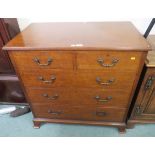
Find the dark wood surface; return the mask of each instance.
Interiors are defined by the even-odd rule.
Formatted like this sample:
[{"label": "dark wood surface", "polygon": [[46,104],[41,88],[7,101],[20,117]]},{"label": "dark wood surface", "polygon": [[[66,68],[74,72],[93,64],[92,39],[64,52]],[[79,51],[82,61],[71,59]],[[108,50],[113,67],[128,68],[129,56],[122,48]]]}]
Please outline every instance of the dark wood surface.
[{"label": "dark wood surface", "polygon": [[[142,76],[143,78],[139,89],[135,99],[135,106],[134,106],[130,117],[128,121],[128,128],[133,128],[134,126],[134,124],[143,123],[155,123],[155,86],[155,82],[152,78],[152,80],[150,80],[151,76],[153,78],[155,78],[155,58],[154,60],[155,54],[155,35],[149,35],[147,39],[151,45],[152,46],[152,50],[148,52],[147,59],[146,63],[145,64],[144,72]],[[146,88],[146,87],[149,83],[150,85],[150,87]]]},{"label": "dark wood surface", "polygon": [[149,44],[146,41],[142,36],[130,22],[108,22],[80,23],[75,23],[34,23],[29,26],[3,48],[5,50],[62,50],[60,49],[67,50],[129,50],[148,51],[150,48]]},{"label": "dark wood surface", "polygon": [[9,40],[10,40],[16,36],[20,31],[20,30],[17,19],[15,18],[3,18],[3,19],[5,23],[6,28],[8,33]]},{"label": "dark wood surface", "polygon": [[142,84],[136,100],[135,105],[130,118],[128,121],[128,124],[145,123],[152,123],[154,121],[155,123],[155,84],[154,80],[150,81],[151,83],[150,87],[146,88],[146,87],[149,82],[150,77],[154,77],[155,79],[155,68],[149,67],[148,67]]},{"label": "dark wood surface", "polygon": [[[68,27],[80,27],[87,34],[84,38],[79,33],[79,41],[84,39],[90,46],[90,40],[93,39],[91,46],[85,50],[81,47],[76,50],[71,50],[66,42],[66,31],[62,33],[51,30],[49,31],[53,32],[53,36],[45,30],[44,34],[42,33],[44,24],[35,24],[26,29],[5,47],[3,49],[9,49],[9,55],[22,84],[26,96],[29,102],[34,115],[34,123],[35,127],[39,127],[41,122],[56,122],[90,124],[106,125],[117,126],[122,133],[125,128],[125,123],[131,102],[146,56],[148,44],[130,23],[123,23],[97,23],[91,23],[87,24],[81,23],[67,23]],[[119,30],[111,31],[108,41],[104,37],[100,37],[101,28],[104,28],[111,25],[111,27],[118,25],[125,31],[130,29],[133,36],[139,40],[136,44],[131,41],[131,34],[126,35]],[[47,44],[38,36],[37,42],[33,43],[34,48],[28,48],[28,46],[23,44],[22,50],[18,49],[19,51],[12,49],[17,49],[16,43],[22,44],[19,39],[22,34],[30,39],[33,42],[37,35],[47,37],[46,40]],[[43,50],[42,46],[47,46],[43,49],[49,49],[48,44],[51,44],[50,48],[53,49],[52,38],[63,41],[58,43],[59,47],[58,50]],[[70,33],[68,29],[68,40],[71,40],[71,33],[74,41],[76,35],[77,38],[77,31],[70,30]],[[59,95],[60,98],[55,97],[52,104],[47,97],[52,97],[53,101],[53,95]],[[116,38],[116,34],[121,34],[120,39],[120,43],[112,39]],[[97,82],[96,79],[99,75],[101,82],[106,83],[108,82],[108,85],[102,84]],[[34,31],[29,31],[34,29],[36,26],[36,33],[39,27],[40,34],[34,35]],[[116,82],[109,84],[108,78],[114,78]],[[104,100],[106,99],[107,104],[99,104],[99,99]],[[123,36],[125,41],[129,41],[128,45],[121,40]],[[52,29],[55,24],[49,24],[48,26]],[[63,111],[63,114],[59,116],[59,111]],[[99,96],[96,101],[93,96]],[[62,43],[65,43],[66,46],[62,48]],[[110,49],[113,48],[113,50],[109,51],[102,49]],[[101,44],[101,39],[103,42],[102,46],[97,46]],[[110,100],[106,97],[113,96]],[[100,116],[95,116],[97,111]],[[46,93],[46,95],[42,97],[42,93]],[[62,28],[66,28],[66,23]],[[53,60],[49,63],[49,58]],[[107,115],[103,115],[105,111]],[[90,53],[88,49],[92,50]],[[56,111],[55,114],[52,110]],[[56,34],[60,34],[57,37]],[[98,49],[99,51],[92,49]],[[128,49],[134,49],[132,51]]]},{"label": "dark wood surface", "polygon": [[19,80],[17,77],[18,76],[12,75],[0,75],[0,105],[2,101],[3,104],[19,103],[18,104],[26,103],[26,100],[20,85]]},{"label": "dark wood surface", "polygon": [[16,75],[15,76],[15,72],[10,60],[8,54],[2,50],[2,48],[8,41],[14,37],[20,32],[18,24],[16,18],[0,18],[0,104],[18,104],[24,105],[22,104],[26,102],[26,100],[22,90],[18,79]]},{"label": "dark wood surface", "polygon": [[0,17],[0,71],[1,75],[3,73],[13,73],[14,71],[13,72],[13,67],[11,66],[9,58],[7,53],[3,51],[2,52],[2,47],[9,41],[10,37],[6,27],[4,19],[1,19]]}]

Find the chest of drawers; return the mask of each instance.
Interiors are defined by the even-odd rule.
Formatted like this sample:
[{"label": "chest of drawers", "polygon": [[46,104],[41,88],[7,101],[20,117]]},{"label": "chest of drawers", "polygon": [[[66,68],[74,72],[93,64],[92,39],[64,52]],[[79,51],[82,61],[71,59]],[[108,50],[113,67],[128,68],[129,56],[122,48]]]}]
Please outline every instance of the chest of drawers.
[{"label": "chest of drawers", "polygon": [[42,122],[71,123],[77,124],[100,125],[114,126],[118,128],[121,133],[125,131],[128,110],[143,66],[147,51],[150,47],[143,37],[137,31],[131,23],[125,22],[121,22],[115,23],[111,22],[109,23],[54,23],[32,24],[5,46],[3,49],[8,51],[11,60],[21,81],[26,97],[30,103],[34,118],[34,127],[39,128]]}]

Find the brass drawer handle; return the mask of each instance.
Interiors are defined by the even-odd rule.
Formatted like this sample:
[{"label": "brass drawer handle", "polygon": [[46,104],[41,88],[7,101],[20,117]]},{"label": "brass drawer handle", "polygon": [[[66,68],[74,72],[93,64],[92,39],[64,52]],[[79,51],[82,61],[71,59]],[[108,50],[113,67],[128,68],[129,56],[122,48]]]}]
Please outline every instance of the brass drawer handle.
[{"label": "brass drawer handle", "polygon": [[46,80],[41,76],[38,77],[38,81],[39,80],[45,83],[53,83],[56,79],[56,78],[53,74],[50,79],[52,80]]},{"label": "brass drawer handle", "polygon": [[60,111],[56,111],[48,110],[48,113],[54,115],[59,115],[63,113]]},{"label": "brass drawer handle", "polygon": [[43,97],[44,97],[50,100],[55,100],[60,96],[58,94],[52,95],[54,96],[49,96],[49,95],[45,93],[44,95],[43,93]]},{"label": "brass drawer handle", "polygon": [[106,116],[106,112],[96,112],[96,115],[99,116]]},{"label": "brass drawer handle", "polygon": [[96,80],[97,83],[101,85],[108,85],[112,84],[115,80],[114,78],[109,79],[109,80],[106,81],[108,82],[102,82],[100,77],[97,77]]},{"label": "brass drawer handle", "polygon": [[106,64],[104,63],[104,59],[102,58],[98,58],[97,61],[102,67],[111,67],[115,66],[118,62],[119,60],[115,58],[113,59],[112,60],[111,64]]},{"label": "brass drawer handle", "polygon": [[32,60],[40,66],[47,66],[51,64],[53,60],[51,59],[53,58],[48,58],[47,61],[47,63],[43,64],[40,63],[40,59],[36,57]]},{"label": "brass drawer handle", "polygon": [[107,102],[111,100],[112,98],[112,96],[109,96],[104,99],[101,99],[100,96],[96,96],[95,99],[99,102]]}]

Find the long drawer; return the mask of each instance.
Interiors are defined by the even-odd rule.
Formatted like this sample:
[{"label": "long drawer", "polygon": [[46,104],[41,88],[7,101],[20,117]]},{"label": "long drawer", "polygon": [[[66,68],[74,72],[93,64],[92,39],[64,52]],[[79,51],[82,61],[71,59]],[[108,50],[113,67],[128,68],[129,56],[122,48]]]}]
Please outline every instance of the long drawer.
[{"label": "long drawer", "polygon": [[92,69],[103,70],[118,70],[116,71],[124,70],[136,71],[141,59],[141,52],[135,52],[131,51],[126,54],[126,52],[120,51],[121,52],[117,51],[96,51],[97,52],[91,51],[79,51],[77,54],[77,68],[80,69],[89,69],[94,70]]},{"label": "long drawer", "polygon": [[68,71],[53,70],[47,69],[49,70],[45,69],[44,70],[40,70],[30,71],[20,71],[21,76],[22,80],[23,81],[25,86],[30,87],[44,87],[48,88],[55,87],[82,87],[93,88],[112,89],[122,89],[126,88],[126,90],[130,91],[132,87],[135,76],[135,73],[131,72],[115,72],[107,71],[103,72],[99,71],[74,71],[76,72]]},{"label": "long drawer", "polygon": [[129,98],[131,94],[126,91],[104,90],[96,89],[94,90],[87,88],[78,89],[74,88],[75,89],[65,88],[60,88],[44,89],[40,89],[26,88],[27,94],[31,102],[35,105],[55,105],[74,106],[72,105],[78,106],[82,106],[86,105],[87,106],[92,105],[97,106],[108,107],[112,107],[127,108]]},{"label": "long drawer", "polygon": [[112,108],[98,108],[91,106],[93,107],[87,107],[81,106],[77,107],[73,107],[55,106],[42,106],[44,105],[38,106],[34,106],[33,104],[33,108],[35,116],[35,117],[40,118],[58,119],[82,120],[99,121],[107,121],[116,122],[120,122],[124,121],[124,117],[126,109]]},{"label": "long drawer", "polygon": [[14,61],[16,64],[17,69],[22,70],[20,69],[28,70],[33,69],[31,70],[38,69],[46,69],[53,68],[51,69],[56,68],[63,69],[73,69],[73,56],[70,52],[58,51],[26,51],[18,52],[20,51],[15,52],[15,50],[12,55],[10,55],[14,60]]}]

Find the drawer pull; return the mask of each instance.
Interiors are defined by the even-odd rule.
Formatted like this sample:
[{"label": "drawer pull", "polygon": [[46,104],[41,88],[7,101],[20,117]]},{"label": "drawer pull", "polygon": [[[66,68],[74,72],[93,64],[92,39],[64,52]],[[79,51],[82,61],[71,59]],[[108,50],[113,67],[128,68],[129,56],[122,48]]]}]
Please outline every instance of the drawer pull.
[{"label": "drawer pull", "polygon": [[43,94],[43,96],[50,100],[55,100],[59,97],[58,94],[52,95],[54,96],[50,96],[47,94]]},{"label": "drawer pull", "polygon": [[48,110],[48,113],[55,115],[59,115],[63,113],[60,111],[56,111]]},{"label": "drawer pull", "polygon": [[137,106],[135,110],[136,110],[136,114],[139,115],[141,114],[141,110],[140,106]]},{"label": "drawer pull", "polygon": [[45,83],[53,83],[56,79],[57,78],[53,75],[52,77],[51,75],[51,80],[46,80],[41,76],[38,77],[38,81],[39,80]]},{"label": "drawer pull", "polygon": [[41,64],[39,58],[36,57],[32,60],[40,66],[47,66],[51,64],[53,60],[51,59],[53,58],[48,58],[47,61],[47,63],[43,64]]},{"label": "drawer pull", "polygon": [[106,112],[96,112],[96,115],[99,116],[106,116]]},{"label": "drawer pull", "polygon": [[149,76],[145,84],[145,90],[150,89],[155,79],[155,77],[153,76]]},{"label": "drawer pull", "polygon": [[112,60],[111,64],[106,64],[104,63],[104,59],[102,58],[98,58],[97,61],[102,67],[111,67],[115,66],[118,62],[119,60],[115,58],[113,59]]},{"label": "drawer pull", "polygon": [[115,80],[114,78],[109,79],[109,80],[106,81],[108,82],[102,82],[100,77],[97,77],[96,80],[97,83],[101,85],[108,85],[112,84]]},{"label": "drawer pull", "polygon": [[95,99],[99,102],[107,102],[111,100],[112,98],[112,96],[109,96],[104,99],[101,99],[100,96],[96,96]]}]

